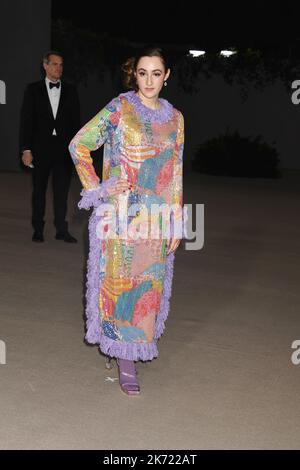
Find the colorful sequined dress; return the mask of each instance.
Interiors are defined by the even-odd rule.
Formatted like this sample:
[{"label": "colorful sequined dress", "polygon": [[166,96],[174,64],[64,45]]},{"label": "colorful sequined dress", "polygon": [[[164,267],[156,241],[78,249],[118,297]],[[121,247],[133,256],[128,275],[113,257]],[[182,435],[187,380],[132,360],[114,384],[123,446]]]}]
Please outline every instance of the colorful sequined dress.
[{"label": "colorful sequined dress", "polygon": [[[184,139],[183,115],[164,99],[159,99],[160,107],[155,111],[144,105],[136,93],[131,90],[115,98],[78,132],[71,142],[69,149],[83,187],[79,208],[94,208],[89,223],[90,249],[88,263],[86,316],[87,324],[86,341],[92,344],[99,344],[101,352],[109,356],[132,360],[151,360],[158,355],[157,342],[164,330],[169,308],[173,270],[174,254],[166,255],[166,238],[153,237],[153,231],[139,238],[126,235],[119,228],[115,230],[115,236],[110,238],[99,237],[99,223],[105,219],[101,208],[111,205],[117,210],[121,204],[128,209],[133,205],[140,209],[126,215],[129,229],[134,233],[140,232],[151,219],[151,206],[165,204],[182,207],[182,159]],[[101,185],[95,172],[90,152],[104,145],[103,176]],[[133,187],[120,197],[110,197],[107,190],[119,178],[127,178]],[[181,211],[173,210],[175,219],[181,217]],[[101,226],[105,233],[105,227],[102,222]]]}]

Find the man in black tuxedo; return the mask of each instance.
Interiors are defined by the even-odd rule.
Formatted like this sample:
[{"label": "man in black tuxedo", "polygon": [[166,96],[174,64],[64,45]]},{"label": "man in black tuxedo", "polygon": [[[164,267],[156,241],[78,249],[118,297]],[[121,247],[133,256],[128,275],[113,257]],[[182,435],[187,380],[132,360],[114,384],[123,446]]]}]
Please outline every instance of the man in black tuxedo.
[{"label": "man in black tuxedo", "polygon": [[21,126],[20,133],[21,141],[22,161],[24,165],[32,168],[33,174],[32,217],[32,223],[34,231],[32,240],[36,242],[44,242],[43,233],[47,186],[50,173],[52,172],[54,205],[54,222],[56,229],[56,239],[71,243],[78,241],[70,235],[66,219],[68,191],[70,186],[73,164],[68,149],[68,144],[80,127],[80,113],[79,100],[75,87],[61,80],[63,69],[63,58],[58,52],[50,51],[43,57],[43,67],[45,71],[45,79],[28,85],[25,91],[21,114]]}]

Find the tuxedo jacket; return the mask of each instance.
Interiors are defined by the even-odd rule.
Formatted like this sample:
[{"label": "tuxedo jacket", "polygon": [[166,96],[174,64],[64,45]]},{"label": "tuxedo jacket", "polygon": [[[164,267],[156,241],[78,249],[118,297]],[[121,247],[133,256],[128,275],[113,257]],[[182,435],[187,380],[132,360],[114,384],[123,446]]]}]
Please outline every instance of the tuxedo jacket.
[{"label": "tuxedo jacket", "polygon": [[25,91],[21,112],[20,133],[20,144],[21,152],[24,150],[31,150],[35,158],[41,158],[55,127],[57,137],[63,148],[68,152],[68,145],[70,141],[78,131],[80,127],[80,106],[77,92],[74,86],[61,80],[61,93],[56,118],[54,118],[46,86],[45,79],[29,84]]}]

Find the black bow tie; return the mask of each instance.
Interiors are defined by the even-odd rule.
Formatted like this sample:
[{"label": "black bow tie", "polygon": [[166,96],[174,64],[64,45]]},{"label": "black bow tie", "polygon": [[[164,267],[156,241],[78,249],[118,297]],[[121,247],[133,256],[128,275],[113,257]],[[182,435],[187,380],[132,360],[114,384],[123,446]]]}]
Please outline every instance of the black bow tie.
[{"label": "black bow tie", "polygon": [[51,88],[55,87],[59,89],[60,85],[60,82],[55,83],[51,82],[49,82],[50,89],[53,89]]}]

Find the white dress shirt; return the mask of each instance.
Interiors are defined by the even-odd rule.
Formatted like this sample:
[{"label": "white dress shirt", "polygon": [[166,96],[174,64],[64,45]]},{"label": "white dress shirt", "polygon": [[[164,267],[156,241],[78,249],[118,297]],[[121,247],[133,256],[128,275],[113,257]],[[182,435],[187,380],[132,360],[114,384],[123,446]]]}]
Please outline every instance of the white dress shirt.
[{"label": "white dress shirt", "polygon": [[[58,108],[61,92],[61,82],[58,83],[60,83],[60,87],[59,88],[53,87],[50,89],[50,81],[46,76],[45,81],[49,99],[51,106],[54,118],[55,120],[56,118]],[[56,135],[56,131],[54,127],[52,135]]]}]

